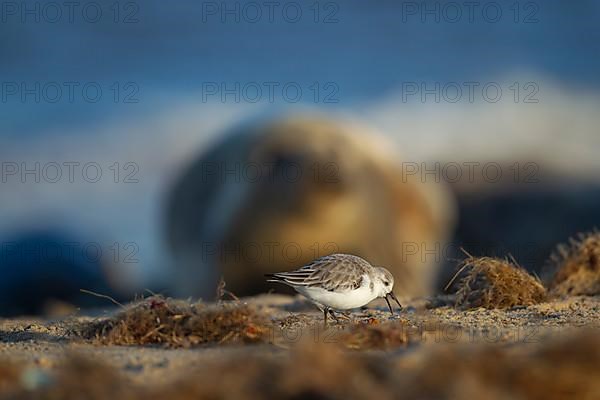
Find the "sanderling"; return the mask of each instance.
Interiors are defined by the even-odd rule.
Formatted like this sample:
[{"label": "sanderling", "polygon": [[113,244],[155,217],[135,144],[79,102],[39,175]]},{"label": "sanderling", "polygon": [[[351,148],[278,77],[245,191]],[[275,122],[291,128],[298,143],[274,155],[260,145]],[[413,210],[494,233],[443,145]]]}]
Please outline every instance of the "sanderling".
[{"label": "sanderling", "polygon": [[385,299],[393,316],[393,310],[388,298],[391,297],[402,308],[400,303],[392,291],[394,284],[393,275],[385,268],[372,266],[369,262],[357,256],[346,254],[331,254],[317,259],[295,271],[270,274],[265,275],[268,282],[280,282],[290,286],[313,302],[324,314],[324,323],[327,324],[327,317],[328,313],[337,320],[333,310],[347,310],[363,306],[380,296]]}]

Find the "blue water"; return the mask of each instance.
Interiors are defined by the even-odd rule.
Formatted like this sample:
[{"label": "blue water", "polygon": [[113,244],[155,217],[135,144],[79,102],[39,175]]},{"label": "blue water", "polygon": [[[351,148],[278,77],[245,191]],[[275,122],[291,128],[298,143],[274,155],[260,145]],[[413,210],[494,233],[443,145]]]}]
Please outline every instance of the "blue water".
[{"label": "blue water", "polygon": [[[597,89],[600,85],[600,5],[597,1],[476,2],[471,16],[464,2],[458,2],[461,18],[446,2],[284,1],[274,9],[272,21],[265,2],[140,1],[134,2],[105,0],[94,3],[101,5],[102,15],[96,23],[82,15],[83,1],[74,12],[72,22],[64,6],[62,18],[52,23],[53,12],[41,2],[39,14],[18,15],[25,7],[34,8],[36,2],[16,2],[17,14],[3,8],[0,25],[0,74],[2,81],[32,86],[37,82],[97,82],[103,90],[102,99],[96,103],[88,103],[79,93],[71,103],[64,95],[55,105],[43,100],[38,103],[31,96],[22,101],[17,94],[0,102],[1,132],[7,134],[33,134],[77,126],[85,127],[112,118],[145,114],[164,107],[181,96],[199,96],[203,83],[296,82],[305,89],[315,82],[320,84],[335,83],[337,90],[337,106],[374,101],[396,90],[406,81],[468,81],[491,80],[516,72],[530,73],[534,79],[538,74],[572,86]],[[116,82],[121,91],[127,82],[135,85],[137,103],[123,103],[123,96],[116,103],[111,88]],[[239,12],[221,15],[222,8],[235,9],[237,3]],[[303,15],[294,23],[294,11],[299,8]],[[422,10],[434,10],[437,5],[439,12],[421,15]],[[261,10],[262,16],[253,22],[256,8]],[[300,102],[313,102],[311,96],[305,95]],[[502,17],[494,18],[496,9],[501,9]]]}]

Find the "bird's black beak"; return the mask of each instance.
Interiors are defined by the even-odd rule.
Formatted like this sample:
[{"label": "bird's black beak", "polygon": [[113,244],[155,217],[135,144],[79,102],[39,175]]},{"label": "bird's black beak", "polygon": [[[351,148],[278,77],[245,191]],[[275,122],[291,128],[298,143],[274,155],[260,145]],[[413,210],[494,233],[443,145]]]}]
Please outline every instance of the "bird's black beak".
[{"label": "bird's black beak", "polygon": [[388,296],[392,298],[398,305],[401,311],[402,309],[402,307],[399,301],[392,291],[386,294],[385,299],[392,315],[394,315],[393,309],[389,301]]},{"label": "bird's black beak", "polygon": [[393,309],[389,301],[388,296],[390,294],[386,294],[386,296],[384,297],[387,304],[389,308],[392,315],[394,315]]}]

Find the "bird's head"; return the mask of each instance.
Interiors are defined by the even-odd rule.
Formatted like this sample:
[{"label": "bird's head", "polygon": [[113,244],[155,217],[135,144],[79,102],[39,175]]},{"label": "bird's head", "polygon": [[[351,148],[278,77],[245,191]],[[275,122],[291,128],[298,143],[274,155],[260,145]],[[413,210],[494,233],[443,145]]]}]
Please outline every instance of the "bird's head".
[{"label": "bird's head", "polygon": [[392,290],[394,285],[394,278],[390,271],[385,268],[381,267],[376,267],[376,271],[374,279],[375,288],[373,289],[378,293],[378,297],[383,297],[387,303],[391,313],[393,314],[393,310],[388,298],[391,297],[398,305],[402,310],[402,307]]}]

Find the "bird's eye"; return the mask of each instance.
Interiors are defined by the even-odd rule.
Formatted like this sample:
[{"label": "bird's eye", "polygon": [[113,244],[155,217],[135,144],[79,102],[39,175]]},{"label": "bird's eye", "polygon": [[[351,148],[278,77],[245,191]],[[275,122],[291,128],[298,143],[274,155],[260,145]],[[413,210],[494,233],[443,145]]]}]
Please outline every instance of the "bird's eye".
[{"label": "bird's eye", "polygon": [[389,282],[384,282],[385,287],[386,286],[389,286]]}]

